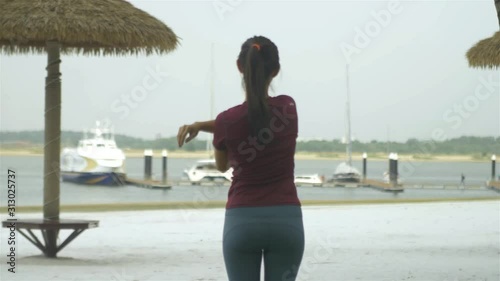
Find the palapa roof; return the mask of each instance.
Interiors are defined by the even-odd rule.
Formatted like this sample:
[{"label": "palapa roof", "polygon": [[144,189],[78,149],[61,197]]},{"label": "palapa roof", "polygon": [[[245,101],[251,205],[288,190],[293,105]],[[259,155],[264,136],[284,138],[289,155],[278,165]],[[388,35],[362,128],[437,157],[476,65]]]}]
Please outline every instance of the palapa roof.
[{"label": "palapa roof", "polygon": [[470,49],[468,51],[466,55],[470,66],[472,67],[489,68],[494,69],[500,67],[500,31],[495,33],[492,37],[482,40],[477,43]]},{"label": "palapa roof", "polygon": [[[467,51],[466,56],[469,62],[469,66],[473,67],[488,68],[495,69],[500,67],[500,32],[496,32],[492,37],[484,39],[480,41]],[[495,6],[497,14],[498,21],[500,27],[500,0],[495,0]]]},{"label": "palapa roof", "polygon": [[55,40],[61,42],[61,53],[104,55],[110,54],[121,55],[143,53],[149,54],[156,53],[160,54],[174,50],[178,44],[178,38],[174,32],[162,22],[124,0],[0,0],[0,51],[8,54],[15,53],[44,53],[47,40]]}]

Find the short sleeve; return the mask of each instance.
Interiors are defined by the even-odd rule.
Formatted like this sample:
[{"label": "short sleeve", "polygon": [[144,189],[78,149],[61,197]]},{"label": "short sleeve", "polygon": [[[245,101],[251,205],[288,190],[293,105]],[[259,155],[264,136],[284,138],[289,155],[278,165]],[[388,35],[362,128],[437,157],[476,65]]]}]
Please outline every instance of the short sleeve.
[{"label": "short sleeve", "polygon": [[223,118],[223,113],[225,112],[219,113],[215,120],[215,126],[214,130],[213,145],[215,149],[220,150],[226,150],[226,146],[225,141],[226,141],[225,128]]},{"label": "short sleeve", "polygon": [[284,103],[282,104],[283,108],[283,111],[282,116],[288,120],[288,122],[291,122],[290,133],[292,133],[296,135],[298,135],[298,116],[296,103],[294,99],[292,97],[288,96],[283,96],[286,97]]}]

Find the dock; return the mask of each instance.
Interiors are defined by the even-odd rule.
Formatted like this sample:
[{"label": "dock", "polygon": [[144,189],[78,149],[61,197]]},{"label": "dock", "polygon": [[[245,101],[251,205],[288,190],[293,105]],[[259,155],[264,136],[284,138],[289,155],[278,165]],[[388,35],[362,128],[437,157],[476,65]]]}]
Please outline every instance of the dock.
[{"label": "dock", "polygon": [[492,189],[496,191],[500,192],[500,181],[498,181],[492,180],[487,183],[488,188]]},{"label": "dock", "polygon": [[172,185],[159,181],[153,180],[145,180],[128,178],[127,176],[126,181],[125,179],[126,184],[132,185],[143,188],[152,189],[164,189],[162,190],[171,189]]},{"label": "dock", "polygon": [[[390,183],[385,182],[381,180],[366,179],[359,182],[326,182],[322,184],[309,184],[303,183],[297,184],[297,188],[370,188],[384,192],[404,192],[405,189],[426,189],[433,190],[437,189],[446,190],[473,190],[492,189],[500,192],[500,181],[493,181],[480,185],[441,184],[429,183],[399,183],[398,185],[394,186]],[[187,187],[191,186],[196,187],[225,187],[229,188],[232,182],[226,181],[203,181],[196,183],[191,183],[190,181],[181,179],[174,179],[164,183],[154,180],[143,180],[127,178],[125,183],[143,188],[152,189],[161,189],[165,190],[170,189],[173,187]]]},{"label": "dock", "polygon": [[395,184],[377,180],[369,179],[363,179],[361,183],[364,186],[374,188],[381,191],[390,192],[403,192],[404,188],[402,184]]}]

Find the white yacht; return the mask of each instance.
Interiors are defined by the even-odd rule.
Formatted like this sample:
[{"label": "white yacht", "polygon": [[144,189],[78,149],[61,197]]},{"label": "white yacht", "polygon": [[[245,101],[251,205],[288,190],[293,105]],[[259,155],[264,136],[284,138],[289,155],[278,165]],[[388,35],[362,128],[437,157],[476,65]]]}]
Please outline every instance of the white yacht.
[{"label": "white yacht", "polygon": [[90,185],[125,185],[125,170],[124,172],[125,155],[123,151],[117,147],[112,130],[108,128],[103,128],[98,120],[95,128],[90,130],[92,137],[87,137],[87,132],[84,132],[84,138],[80,140],[76,148],[64,148],[61,153],[61,176],[63,181],[71,182]]},{"label": "white yacht", "polygon": [[320,174],[302,174],[300,175],[295,175],[294,181],[296,185],[297,186],[306,185],[310,185],[319,187],[323,186],[324,181],[324,177],[319,175]]},{"label": "white yacht", "polygon": [[233,169],[231,168],[225,172],[221,172],[217,170],[215,160],[213,159],[207,159],[203,160],[198,160],[191,168],[184,170],[184,174],[187,176],[189,181],[193,184],[198,184],[202,182],[207,180],[212,181],[219,179],[220,180],[228,181],[232,181],[232,175]]}]

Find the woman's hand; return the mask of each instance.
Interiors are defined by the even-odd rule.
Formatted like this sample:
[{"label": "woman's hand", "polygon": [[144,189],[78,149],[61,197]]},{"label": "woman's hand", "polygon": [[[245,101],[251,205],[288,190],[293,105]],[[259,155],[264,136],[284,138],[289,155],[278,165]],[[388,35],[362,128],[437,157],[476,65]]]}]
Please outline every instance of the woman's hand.
[{"label": "woman's hand", "polygon": [[198,135],[199,131],[201,131],[209,133],[214,133],[215,127],[215,120],[208,120],[210,121],[196,122],[190,125],[185,125],[180,127],[178,133],[177,138],[179,147],[182,147],[183,144],[188,142],[194,138]]},{"label": "woman's hand", "polygon": [[179,147],[182,147],[184,143],[188,142],[197,136],[201,128],[197,122],[194,123],[190,125],[188,125],[180,126],[177,137]]}]

